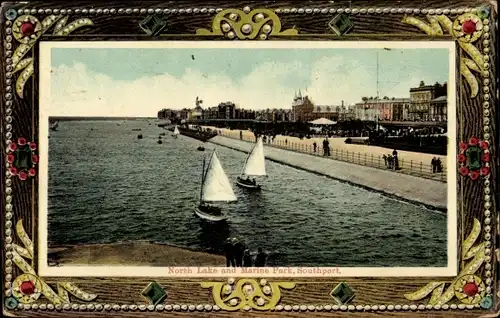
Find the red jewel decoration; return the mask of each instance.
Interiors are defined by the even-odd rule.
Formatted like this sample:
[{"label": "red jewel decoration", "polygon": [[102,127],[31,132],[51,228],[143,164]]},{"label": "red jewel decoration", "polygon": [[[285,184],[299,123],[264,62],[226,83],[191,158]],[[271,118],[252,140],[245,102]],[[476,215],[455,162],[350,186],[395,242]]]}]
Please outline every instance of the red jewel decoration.
[{"label": "red jewel decoration", "polygon": [[470,297],[474,297],[478,293],[479,289],[476,283],[472,282],[468,282],[470,283],[465,284],[463,288],[463,292],[468,296]]},{"label": "red jewel decoration", "polygon": [[457,158],[459,163],[463,163],[466,162],[466,156],[463,154],[459,154]]},{"label": "red jewel decoration", "polygon": [[468,149],[468,144],[466,142],[462,142],[459,144],[459,148],[464,151]]},{"label": "red jewel decoration", "polygon": [[480,172],[476,170],[470,172],[470,177],[472,181],[473,179],[473,181],[478,179],[480,175]]},{"label": "red jewel decoration", "polygon": [[10,166],[9,171],[11,174],[12,175],[17,175],[18,171],[16,167],[11,167]]},{"label": "red jewel decoration", "polygon": [[22,137],[18,138],[18,144],[19,146],[23,146],[25,145],[27,141],[26,142],[26,138]]},{"label": "red jewel decoration", "polygon": [[32,142],[30,143],[29,144],[29,148],[34,151],[35,149],[36,151],[37,147],[36,143]]},{"label": "red jewel decoration", "polygon": [[469,173],[469,169],[467,167],[463,166],[459,168],[459,173],[463,176],[467,176]]},{"label": "red jewel decoration", "polygon": [[29,22],[25,22],[21,24],[20,30],[23,36],[29,36],[33,34],[35,30],[35,26],[33,23]]},{"label": "red jewel decoration", "polygon": [[33,282],[29,281],[23,281],[20,286],[20,292],[26,295],[30,295],[34,293],[35,293],[35,286]]},{"label": "red jewel decoration", "polygon": [[479,143],[479,139],[476,137],[471,137],[469,141],[470,146],[477,146]]},{"label": "red jewel decoration", "polygon": [[13,163],[15,159],[15,156],[13,154],[9,154],[8,153],[7,158],[8,163]]},{"label": "red jewel decoration", "polygon": [[476,30],[476,23],[470,20],[466,21],[462,24],[462,31],[466,34],[471,34],[475,32]]},{"label": "red jewel decoration", "polygon": [[488,142],[486,141],[483,141],[479,142],[480,149],[481,148],[484,150],[486,150],[489,146]]},{"label": "red jewel decoration", "polygon": [[490,171],[489,167],[485,167],[487,166],[483,167],[480,170],[480,174],[484,176],[488,175],[490,172]]},{"label": "red jewel decoration", "polygon": [[36,175],[36,170],[33,168],[29,169],[28,172],[29,176],[33,176],[32,177]]},{"label": "red jewel decoration", "polygon": [[489,162],[491,158],[490,157],[490,153],[484,153],[482,156],[481,160],[484,162]]},{"label": "red jewel decoration", "polygon": [[28,174],[24,171],[20,171],[18,175],[19,179],[23,181],[27,179],[28,178]]},{"label": "red jewel decoration", "polygon": [[17,149],[17,145],[16,144],[12,142],[12,143],[9,144],[9,150],[11,151],[15,151]]},{"label": "red jewel decoration", "polygon": [[33,156],[32,154],[32,162],[36,164],[37,163],[39,162],[39,156],[34,154]]}]

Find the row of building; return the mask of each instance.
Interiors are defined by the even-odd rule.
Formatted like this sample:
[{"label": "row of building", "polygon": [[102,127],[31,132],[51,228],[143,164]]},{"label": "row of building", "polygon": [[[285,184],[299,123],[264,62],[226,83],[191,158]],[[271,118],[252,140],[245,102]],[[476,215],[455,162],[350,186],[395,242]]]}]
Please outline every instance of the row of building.
[{"label": "row of building", "polygon": [[216,106],[205,108],[201,107],[202,101],[196,98],[196,108],[190,109],[185,108],[180,110],[163,109],[158,112],[158,117],[164,119],[180,119],[189,120],[212,119],[239,119],[292,122],[306,122],[321,118],[325,118],[335,121],[357,120],[370,121],[409,121],[442,122],[447,121],[447,83],[441,84],[427,85],[422,81],[418,87],[410,88],[410,98],[393,98],[385,97],[381,98],[363,97],[361,102],[348,106],[343,102],[339,105],[316,105],[308,95],[303,96],[300,90],[295,95],[290,109],[279,109],[249,110],[240,108],[232,102],[223,102]]}]

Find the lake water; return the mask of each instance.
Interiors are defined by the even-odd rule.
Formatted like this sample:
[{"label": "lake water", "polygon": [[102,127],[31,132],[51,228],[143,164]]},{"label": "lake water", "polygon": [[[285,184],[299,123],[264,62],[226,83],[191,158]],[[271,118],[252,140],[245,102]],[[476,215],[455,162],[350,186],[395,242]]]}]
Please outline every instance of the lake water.
[{"label": "lake water", "polygon": [[[198,203],[203,156],[208,157],[215,146],[209,143],[204,145],[207,151],[201,152],[196,149],[202,142],[181,136],[174,140],[168,132],[163,138],[163,144],[157,144],[159,134],[166,131],[145,121],[74,121],[60,123],[59,130],[50,134],[49,145],[49,247],[66,244],[99,243],[111,243],[123,241],[148,240],[209,252],[221,253],[225,238],[235,236],[244,240],[253,251],[261,247],[270,254],[268,264],[282,266],[381,266],[428,267],[447,266],[447,244],[446,215],[385,197],[385,196],[333,180],[272,162],[267,162],[268,178],[263,180],[263,192],[251,193],[234,186],[238,202],[225,205],[229,215],[226,226],[207,225],[196,217],[192,209]],[[231,181],[235,181],[246,159],[246,154],[218,146],[217,152],[223,166]],[[145,137],[140,140],[136,137],[140,132]],[[131,131],[140,127],[142,131]]]}]

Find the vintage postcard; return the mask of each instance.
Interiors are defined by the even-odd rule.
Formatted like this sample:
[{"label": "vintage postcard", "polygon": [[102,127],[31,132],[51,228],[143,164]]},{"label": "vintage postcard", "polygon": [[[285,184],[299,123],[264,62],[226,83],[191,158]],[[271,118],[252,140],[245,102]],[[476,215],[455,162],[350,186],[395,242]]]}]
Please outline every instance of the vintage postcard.
[{"label": "vintage postcard", "polygon": [[212,315],[287,316],[391,315],[410,316],[419,314],[464,317],[493,317],[500,311],[497,276],[497,143],[496,6],[487,2],[418,4],[384,1],[365,4],[361,1],[328,2],[168,3],[150,1],[123,3],[6,2],[2,4],[2,100],[3,204],[4,314],[9,316],[182,315],[186,317]]}]

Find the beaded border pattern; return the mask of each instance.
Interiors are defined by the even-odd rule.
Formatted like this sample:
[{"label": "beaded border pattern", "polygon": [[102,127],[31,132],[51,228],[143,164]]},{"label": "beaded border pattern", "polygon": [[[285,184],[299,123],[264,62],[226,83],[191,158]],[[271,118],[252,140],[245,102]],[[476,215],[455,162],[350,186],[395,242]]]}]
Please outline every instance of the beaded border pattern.
[{"label": "beaded border pattern", "polygon": [[[205,304],[191,305],[182,304],[166,305],[152,305],[82,304],[66,304],[62,305],[44,304],[21,304],[17,304],[17,309],[28,310],[40,310],[121,311],[219,311],[220,307],[216,305]],[[453,304],[435,305],[413,304],[411,305],[324,305],[293,305],[277,305],[272,311],[395,311],[475,309],[482,308],[478,305]],[[283,14],[332,14],[336,13],[359,14],[407,14],[422,15],[459,14],[471,12],[473,8],[441,9],[395,8],[322,8],[307,8],[277,8],[272,10],[276,13]],[[99,9],[18,9],[17,14],[80,14],[84,15],[145,14],[211,14],[221,12],[223,8],[207,8],[153,9],[123,8]],[[13,92],[12,29],[12,21],[5,20],[5,37],[5,92],[2,96],[5,100],[5,142],[7,146],[12,142],[12,120]],[[12,181],[10,173],[6,169],[5,210],[5,249],[6,253],[5,268],[5,295],[10,297],[12,284],[12,216]],[[487,249],[485,261],[487,294],[491,295],[492,276],[491,251],[492,239],[491,234],[491,210],[490,181],[488,176],[484,181],[484,226],[484,238],[486,242]],[[490,133],[490,73],[487,69],[483,74],[483,88],[482,92],[483,104],[483,139],[488,142],[491,138]],[[483,50],[485,62],[490,58],[489,40],[490,32],[483,32],[483,38],[487,40]],[[244,7],[243,12],[250,12],[250,7]]]},{"label": "beaded border pattern", "polygon": [[[47,310],[51,311],[55,310],[60,311],[64,310],[67,311],[71,310],[80,311],[178,311],[197,311],[201,312],[220,311],[220,307],[216,305],[204,304],[174,304],[162,305],[164,304],[152,305],[136,305],[100,304],[74,304],[56,305],[43,303],[41,304],[19,304],[17,308],[21,310],[39,310],[43,311]],[[415,304],[409,305],[404,305],[333,305],[277,305],[272,311],[300,311],[319,312],[340,311],[345,312],[362,311],[366,312],[373,311],[406,311],[429,310],[467,310],[480,309],[479,305],[452,304],[438,305],[433,306],[424,304],[416,305]],[[249,306],[244,310],[250,310]]]},{"label": "beaded border pattern", "polygon": [[[475,9],[469,8],[443,9],[395,8],[329,8],[318,9],[320,8],[302,7],[304,8],[281,8],[271,9],[276,13],[291,14],[332,14],[336,13],[359,14],[390,14],[420,14],[424,15],[443,14],[460,14],[473,11]],[[221,12],[223,8],[197,8],[163,9],[159,8],[153,9],[137,8],[133,9],[129,8],[95,9],[96,8],[88,9],[18,9],[18,14],[76,14],[96,14],[100,15],[115,14],[128,15],[135,14],[211,14]],[[246,6],[242,10],[247,13],[251,11],[250,7]]]}]

